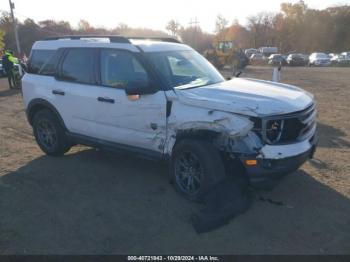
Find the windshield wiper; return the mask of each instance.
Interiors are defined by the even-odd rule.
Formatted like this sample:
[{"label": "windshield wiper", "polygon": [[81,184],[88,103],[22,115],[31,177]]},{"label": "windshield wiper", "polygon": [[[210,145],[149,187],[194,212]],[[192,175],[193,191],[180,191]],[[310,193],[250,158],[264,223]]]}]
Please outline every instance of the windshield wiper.
[{"label": "windshield wiper", "polygon": [[183,90],[197,88],[210,85],[222,82],[222,81],[215,82],[209,81],[203,84],[191,86],[188,86],[189,84],[177,87],[175,87],[176,89]]}]

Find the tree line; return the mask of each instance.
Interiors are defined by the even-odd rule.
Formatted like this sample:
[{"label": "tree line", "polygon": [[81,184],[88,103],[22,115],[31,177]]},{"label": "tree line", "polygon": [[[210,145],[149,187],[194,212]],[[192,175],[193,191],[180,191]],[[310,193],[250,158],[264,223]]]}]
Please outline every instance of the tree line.
[{"label": "tree line", "polygon": [[[80,20],[76,28],[72,27],[69,22],[65,21],[45,20],[36,23],[33,19],[28,18],[22,22],[17,21],[18,32],[20,41],[21,49],[24,53],[28,55],[34,42],[41,39],[65,35],[113,35],[136,36],[150,36],[148,37],[157,36],[157,37],[164,36],[169,36],[166,32],[144,28],[132,28],[125,24],[119,24],[115,29],[108,29],[100,27],[94,27],[85,20]],[[8,12],[2,12],[0,16],[0,48],[3,47],[12,50],[16,52],[16,46],[12,20]]]},{"label": "tree line", "polygon": [[[224,40],[233,41],[238,48],[258,48],[262,46],[277,46],[281,52],[285,53],[293,51],[307,53],[318,51],[323,52],[341,52],[350,50],[350,6],[346,5],[326,8],[322,10],[309,8],[303,0],[294,4],[288,3],[282,3],[279,12],[275,13],[262,12],[248,17],[246,26],[235,20],[229,25],[229,20],[222,16],[218,16],[215,23],[215,32],[211,34],[202,30],[200,26],[183,26],[175,20],[170,20],[165,28],[168,32],[143,28],[132,28],[125,24],[120,24],[112,30],[100,27],[94,27],[84,20],[80,21],[77,27],[72,27],[68,21],[62,21],[46,20],[37,22],[29,18],[21,22],[17,20],[20,41],[22,50],[28,55],[32,45],[37,40],[49,37],[64,35],[91,34],[101,35],[106,34],[132,36],[167,36],[171,35],[179,38],[185,43],[190,45],[201,52],[214,47],[216,42]],[[16,50],[15,40],[11,18],[8,12],[2,12],[0,16],[0,48]]]},{"label": "tree line", "polygon": [[233,41],[236,47],[244,49],[247,48],[258,48],[264,46],[274,46],[279,48],[280,52],[286,53],[291,52],[296,52],[309,53],[318,51],[327,53],[334,52],[350,51],[350,6],[346,5],[326,8],[327,9],[320,10],[309,8],[304,1],[300,1],[294,4],[288,3],[282,3],[280,7],[280,11],[276,13],[262,12],[247,18],[247,25],[242,25],[236,19],[229,25],[229,20],[219,14],[215,23],[215,34],[209,35],[201,31],[200,28],[184,28],[173,20],[168,23],[167,30],[173,34],[182,38],[184,42],[196,47],[200,51],[208,46],[208,43],[215,45],[215,42],[224,40]]}]

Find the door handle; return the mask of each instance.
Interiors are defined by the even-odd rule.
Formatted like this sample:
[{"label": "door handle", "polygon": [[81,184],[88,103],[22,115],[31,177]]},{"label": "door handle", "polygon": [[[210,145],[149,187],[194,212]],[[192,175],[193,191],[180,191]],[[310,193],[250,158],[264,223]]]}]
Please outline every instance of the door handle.
[{"label": "door handle", "polygon": [[96,99],[100,102],[105,102],[114,104],[115,102],[115,100],[111,98],[105,97],[99,97]]},{"label": "door handle", "polygon": [[59,95],[64,96],[65,94],[65,92],[60,90],[53,90],[52,93],[56,95]]}]

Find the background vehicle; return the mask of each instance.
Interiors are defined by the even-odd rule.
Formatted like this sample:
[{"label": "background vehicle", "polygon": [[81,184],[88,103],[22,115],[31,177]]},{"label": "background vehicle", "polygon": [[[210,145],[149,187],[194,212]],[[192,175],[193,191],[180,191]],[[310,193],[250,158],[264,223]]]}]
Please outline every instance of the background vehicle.
[{"label": "background vehicle", "polygon": [[249,59],[250,64],[255,65],[261,65],[266,64],[267,59],[265,58],[263,54],[259,53],[255,53],[254,55],[253,53]]},{"label": "background vehicle", "polygon": [[259,52],[263,54],[266,57],[268,57],[273,54],[277,54],[278,52],[278,48],[276,47],[260,47],[259,50]]},{"label": "background vehicle", "polygon": [[286,63],[286,61],[281,54],[272,54],[268,59],[268,64],[271,65],[275,66],[280,65],[285,65]]},{"label": "background vehicle", "polygon": [[346,59],[350,59],[350,52],[343,52],[340,54],[346,57]]},{"label": "background vehicle", "polygon": [[327,66],[331,65],[331,63],[330,59],[328,55],[324,53],[312,53],[309,57],[309,66]]},{"label": "background vehicle", "polygon": [[140,156],[157,160],[168,160],[170,164],[170,178],[176,189],[190,199],[199,199],[213,186],[220,182],[227,176],[244,172],[244,179],[253,184],[271,181],[295,170],[314,154],[317,142],[316,123],[316,108],[312,95],[296,87],[259,80],[235,78],[228,82],[206,59],[191,48],[173,39],[142,40],[116,36],[97,36],[101,41],[92,36],[66,36],[34,43],[27,72],[23,78],[23,97],[29,123],[32,125],[35,138],[42,151],[49,155],[60,156],[67,152],[74,144],[83,144],[96,147],[127,152]]},{"label": "background vehicle", "polygon": [[248,58],[252,56],[251,55],[259,52],[257,49],[253,48],[248,48],[250,49],[246,49],[244,52],[245,54]]},{"label": "background vehicle", "polygon": [[288,65],[293,66],[303,66],[307,65],[307,62],[309,62],[305,60],[305,56],[301,54],[290,54],[287,58],[287,60],[286,60],[288,64]]},{"label": "background vehicle", "polygon": [[309,63],[309,55],[305,54],[299,54],[304,58],[305,64],[306,65],[310,64]]},{"label": "background vehicle", "polygon": [[350,66],[350,57],[348,58],[344,55],[339,54],[335,54],[331,59],[331,64],[335,66]]},{"label": "background vehicle", "polygon": [[232,71],[235,69],[241,69],[245,68],[248,64],[249,60],[246,56],[241,49],[236,48],[233,41],[218,41],[213,49],[205,50],[204,55],[208,61],[210,61],[216,68],[221,69],[225,67],[225,66],[229,66]]}]

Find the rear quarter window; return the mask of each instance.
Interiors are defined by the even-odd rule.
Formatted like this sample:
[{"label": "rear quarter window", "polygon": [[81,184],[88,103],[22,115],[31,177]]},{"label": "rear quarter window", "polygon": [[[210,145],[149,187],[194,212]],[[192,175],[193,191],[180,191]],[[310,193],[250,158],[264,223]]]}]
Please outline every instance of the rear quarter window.
[{"label": "rear quarter window", "polygon": [[28,73],[35,74],[39,74],[39,73],[42,68],[52,57],[55,52],[55,50],[33,50],[30,57],[28,65]]}]

